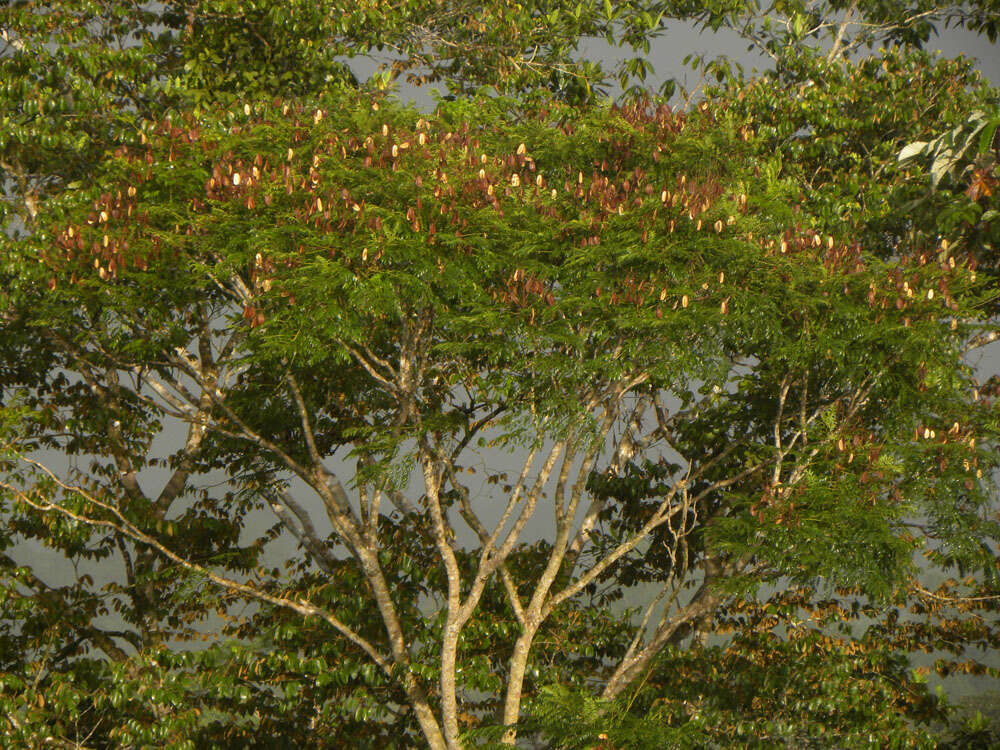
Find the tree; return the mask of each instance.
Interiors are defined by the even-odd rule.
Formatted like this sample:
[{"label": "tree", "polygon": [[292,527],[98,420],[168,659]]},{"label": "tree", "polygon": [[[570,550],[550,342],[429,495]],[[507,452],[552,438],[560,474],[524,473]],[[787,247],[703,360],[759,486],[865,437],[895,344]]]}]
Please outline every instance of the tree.
[{"label": "tree", "polygon": [[[612,12],[604,2],[473,3],[462,0],[391,3],[201,0],[172,0],[155,4],[118,0],[14,0],[0,9],[0,106],[5,116],[0,143],[0,178],[13,183],[5,193],[1,218],[6,227],[11,212],[29,222],[47,196],[87,180],[105,151],[137,137],[141,123],[185,107],[209,108],[250,99],[312,95],[344,82],[362,88],[384,88],[402,75],[416,84],[441,82],[451,94],[470,93],[483,85],[508,94],[548,88],[574,100],[589,99],[605,91],[611,79],[626,84],[631,79],[625,63],[610,70],[577,54],[581,39],[593,35],[648,52],[648,39],[661,21],[641,4],[622,3]],[[359,56],[375,56],[380,71],[367,82],[357,81],[346,61]],[[630,67],[644,76],[646,61],[639,57]]]},{"label": "tree", "polygon": [[[611,746],[658,747],[671,743],[701,746],[738,737],[767,746],[784,743],[788,737],[818,746],[866,744],[871,731],[883,742],[940,744],[941,738],[921,725],[949,711],[901,668],[900,655],[944,651],[952,658],[938,658],[933,665],[939,675],[996,673],[986,666],[997,641],[995,572],[986,569],[978,579],[935,540],[954,531],[948,518],[912,519],[911,525],[930,543],[909,595],[877,608],[843,590],[839,601],[812,600],[783,590],[767,601],[749,606],[754,615],[735,620],[720,607],[704,634],[732,633],[727,645],[702,650],[696,640],[684,651],[662,654],[638,690],[616,703],[599,702],[585,693],[562,690],[548,693],[532,708],[537,727],[559,746],[597,746],[602,735]],[[904,48],[845,65],[831,64],[831,55],[788,50],[777,70],[753,82],[734,76],[708,95],[735,105],[743,118],[758,124],[760,154],[781,153],[786,169],[798,173],[807,212],[826,229],[844,225],[872,251],[890,259],[904,247],[937,247],[937,261],[963,257],[994,283],[998,224],[996,209],[996,93],[975,86],[977,76],[964,61],[940,61]],[[964,348],[978,399],[994,392],[997,374],[989,358],[977,362],[969,358],[997,339],[995,304],[986,302],[979,315],[979,333],[969,335]],[[973,727],[948,738],[943,746],[988,746],[993,735]],[[860,611],[875,621],[860,624],[844,644],[829,629],[855,620]],[[962,577],[929,592],[920,581],[956,567]],[[976,92],[951,112],[941,93]],[[885,696],[895,705],[859,704],[858,680],[866,697]],[[895,730],[874,723],[873,716],[908,719]],[[777,703],[769,703],[771,685],[780,689]],[[932,97],[910,96],[915,90],[932,92]]]},{"label": "tree", "polygon": [[[361,743],[455,747],[468,727],[496,722],[512,742],[522,703],[549,682],[593,686],[608,700],[635,688],[663,655],[704,631],[733,595],[780,578],[852,586],[883,597],[908,583],[922,537],[962,565],[992,570],[990,502],[995,419],[962,357],[970,337],[989,330],[980,310],[992,293],[968,255],[938,254],[937,237],[910,230],[896,210],[920,179],[894,161],[901,145],[967,119],[967,104],[985,96],[965,67],[904,54],[839,66],[791,50],[773,79],[721,89],[688,113],[645,102],[612,109],[539,96],[444,101],[433,116],[401,108],[381,94],[338,85],[276,97],[276,85],[225,84],[203,95],[193,82],[153,116],[95,140],[86,178],[70,190],[53,153],[32,173],[54,180],[24,238],[4,245],[2,347],[5,534],[3,673],[6,731],[16,742],[212,745]],[[37,538],[75,563],[114,558],[123,576],[103,590],[85,575],[61,588],[16,563],[15,542]],[[177,654],[176,642],[196,639],[209,605],[231,620],[210,649]],[[608,608],[639,583],[657,588],[635,621]],[[276,567],[267,552],[279,533],[294,537],[302,555]],[[246,525],[259,510],[273,513],[278,525],[250,539]],[[544,512],[555,532],[539,541],[525,535],[526,523]],[[155,475],[178,422],[187,434]],[[124,624],[108,628],[100,617],[111,608]],[[70,470],[47,459],[74,456]]]}]

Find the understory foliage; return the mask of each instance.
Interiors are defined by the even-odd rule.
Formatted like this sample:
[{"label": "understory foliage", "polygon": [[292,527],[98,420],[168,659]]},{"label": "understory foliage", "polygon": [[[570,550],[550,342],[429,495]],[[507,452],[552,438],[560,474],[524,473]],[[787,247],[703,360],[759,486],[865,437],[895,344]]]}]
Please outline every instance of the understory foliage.
[{"label": "understory foliage", "polygon": [[[713,623],[698,642],[661,653],[640,684],[612,703],[599,701],[587,692],[559,686],[543,688],[528,709],[527,726],[536,728],[552,746],[563,748],[760,747],[988,747],[997,736],[984,726],[956,724],[951,736],[943,740],[938,727],[952,718],[951,709],[941,695],[928,690],[927,675],[984,674],[988,671],[978,660],[982,652],[997,648],[996,603],[943,598],[879,608],[857,598],[858,591],[839,589],[834,598],[822,598],[815,590],[790,588],[762,600],[733,602],[717,610]],[[954,595],[960,587],[952,581],[938,593]],[[913,657],[924,663],[914,669]]]},{"label": "understory foliage", "polygon": [[[4,742],[27,747],[468,747],[529,737],[556,747],[932,746],[949,713],[909,657],[933,651],[939,674],[986,671],[973,650],[997,647],[996,378],[968,355],[996,340],[997,96],[964,61],[938,60],[918,50],[930,11],[899,5],[907,22],[883,23],[881,4],[825,5],[838,24],[790,6],[782,29],[758,26],[755,5],[570,5],[497,4],[483,17],[461,3],[363,4],[181,2],[156,5],[15,2],[4,12],[6,116],[1,142],[8,214],[23,224],[0,248],[0,713]],[[642,48],[670,15],[737,29],[776,59],[775,69],[750,79],[724,64],[701,100],[680,107],[635,91],[616,106],[597,97],[609,77],[571,55],[582,35],[606,33]],[[340,57],[384,48],[401,57],[396,71],[449,79],[453,96],[428,113],[403,106],[384,90],[389,77],[358,83]],[[940,17],[991,33],[983,3],[939,8]],[[901,45],[857,61],[849,53],[881,38]],[[930,570],[956,577],[933,591],[920,583]],[[44,39],[44,65],[28,55]]]}]

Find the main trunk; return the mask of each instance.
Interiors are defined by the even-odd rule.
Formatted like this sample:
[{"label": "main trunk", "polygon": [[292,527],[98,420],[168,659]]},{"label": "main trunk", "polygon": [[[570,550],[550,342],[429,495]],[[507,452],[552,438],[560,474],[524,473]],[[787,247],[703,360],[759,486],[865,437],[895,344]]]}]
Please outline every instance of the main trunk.
[{"label": "main trunk", "polygon": [[537,630],[537,626],[526,626],[515,645],[510,664],[510,672],[504,706],[503,723],[507,728],[502,740],[504,744],[515,745],[517,730],[516,726],[519,719],[520,707],[525,672],[534,636]]}]

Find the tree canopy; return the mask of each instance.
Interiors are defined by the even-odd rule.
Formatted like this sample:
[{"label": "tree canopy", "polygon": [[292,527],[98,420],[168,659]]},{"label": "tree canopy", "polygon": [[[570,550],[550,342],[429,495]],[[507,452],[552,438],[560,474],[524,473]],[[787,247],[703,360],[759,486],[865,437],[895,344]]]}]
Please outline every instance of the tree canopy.
[{"label": "tree canopy", "polygon": [[[755,4],[491,4],[308,4],[213,2],[12,4],[3,12],[5,112],[0,144],[7,214],[24,224],[2,242],[0,261],[0,699],[5,737],[26,746],[462,747],[532,735],[562,747],[704,745],[739,737],[766,746],[825,737],[853,747],[877,731],[901,746],[925,746],[947,710],[909,670],[906,652],[953,643],[951,669],[980,670],[964,647],[996,644],[996,379],[969,360],[969,351],[996,340],[997,95],[964,60],[939,60],[918,49],[939,22],[995,33],[989,3],[782,5],[769,14]],[[683,106],[638,90],[646,63],[621,68],[622,101],[602,100],[610,75],[575,54],[582,37],[605,34],[642,52],[671,18],[736,29],[775,59],[774,70],[752,77],[715,61],[716,83]],[[399,105],[388,88],[393,72],[448,81],[451,93],[430,113]],[[343,58],[376,50],[395,57],[386,75],[359,83]],[[75,566],[68,583],[21,559],[32,544]],[[968,578],[932,591],[920,584],[919,556]],[[849,625],[862,612],[877,623],[855,638]],[[874,55],[859,54],[871,42],[896,44]]]}]

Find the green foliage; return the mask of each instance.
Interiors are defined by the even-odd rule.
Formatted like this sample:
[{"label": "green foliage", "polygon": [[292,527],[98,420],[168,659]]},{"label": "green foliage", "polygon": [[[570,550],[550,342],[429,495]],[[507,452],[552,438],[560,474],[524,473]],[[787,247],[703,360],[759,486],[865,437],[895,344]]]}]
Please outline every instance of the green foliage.
[{"label": "green foliage", "polygon": [[685,649],[665,651],[635,690],[610,704],[561,688],[546,689],[531,706],[528,725],[538,730],[554,748],[616,748],[632,750],[669,747],[937,747],[934,724],[948,716],[948,708],[909,667],[904,654],[892,648],[882,629],[871,625],[859,636],[850,634],[874,608],[845,607],[839,600],[815,600],[808,591],[790,591],[761,602],[740,603],[719,612],[713,628],[702,636],[720,645],[693,644]]},{"label": "green foliage", "polygon": [[[874,735],[906,748],[929,744],[928,722],[947,717],[904,658],[913,649],[953,648],[938,671],[980,670],[961,653],[965,645],[994,646],[995,558],[996,377],[986,381],[965,357],[969,345],[995,339],[996,158],[992,134],[997,96],[961,61],[939,61],[917,51],[935,17],[976,27],[988,6],[852,5],[864,24],[828,56],[812,48],[847,8],[778,7],[779,27],[754,4],[353,3],[348,5],[215,1],[147,5],[19,2],[6,7],[1,165],[23,233],[0,244],[0,708],[5,739],[30,746],[41,737],[101,746],[282,747],[451,747],[509,736],[522,698],[530,716],[522,730],[568,748],[869,743]],[[642,50],[670,16],[759,37],[777,66],[756,80],[718,62],[718,85],[685,111],[631,90],[619,106],[599,101],[610,74],[574,54],[583,36],[603,35]],[[402,106],[385,89],[405,71],[450,85],[432,115]],[[75,568],[66,586],[16,562],[28,543]],[[971,579],[929,593],[915,585],[917,554]],[[365,84],[352,79],[343,58],[376,50],[400,62]],[[521,533],[537,507],[552,515],[555,532],[538,540]],[[879,37],[903,46],[854,62],[848,52]],[[625,62],[618,85],[644,79],[642,57]],[[829,633],[862,614],[875,620],[862,634]],[[769,603],[747,603],[766,584],[783,586]],[[623,600],[654,590],[639,610],[622,610]],[[916,141],[926,162],[896,156]],[[849,611],[833,594],[870,601]]]}]

